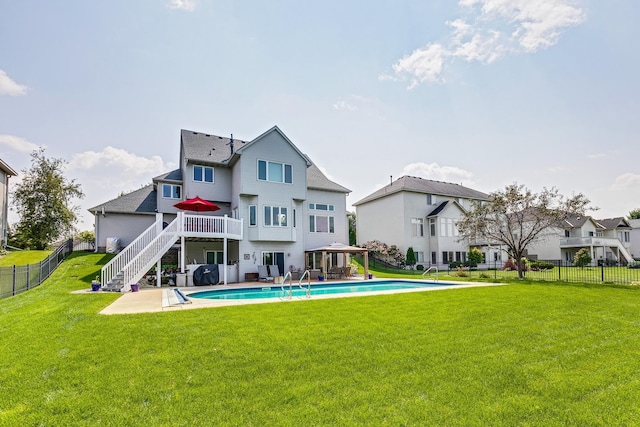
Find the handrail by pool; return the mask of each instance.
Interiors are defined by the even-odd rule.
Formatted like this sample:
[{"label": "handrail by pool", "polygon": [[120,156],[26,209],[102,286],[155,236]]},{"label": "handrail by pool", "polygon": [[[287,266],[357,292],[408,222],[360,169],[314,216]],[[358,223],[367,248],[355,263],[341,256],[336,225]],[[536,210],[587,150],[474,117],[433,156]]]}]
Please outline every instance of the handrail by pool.
[{"label": "handrail by pool", "polygon": [[434,270],[435,270],[436,274],[436,282],[438,279],[438,268],[436,266],[432,266],[425,270],[422,275],[422,279],[426,278],[424,277],[429,271]]},{"label": "handrail by pool", "polygon": [[[290,271],[288,271],[285,275],[282,280],[281,287],[283,294],[281,298],[282,299],[291,299],[292,297],[292,276]],[[289,278],[289,295],[287,296],[285,288],[285,285],[287,277]]]},{"label": "handrail by pool", "polygon": [[302,288],[304,291],[304,287],[302,285],[302,281],[305,277],[306,276],[307,277],[307,281],[306,298],[310,298],[311,294],[309,293],[311,292],[310,285],[310,271],[306,269],[299,280],[298,285],[299,286],[301,290]]}]

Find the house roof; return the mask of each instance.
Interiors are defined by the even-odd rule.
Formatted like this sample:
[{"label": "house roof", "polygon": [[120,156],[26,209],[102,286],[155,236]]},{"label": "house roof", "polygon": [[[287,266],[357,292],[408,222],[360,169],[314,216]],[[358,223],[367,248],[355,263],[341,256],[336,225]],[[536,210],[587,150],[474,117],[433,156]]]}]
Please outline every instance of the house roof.
[{"label": "house roof", "polygon": [[596,220],[596,222],[608,230],[611,230],[619,228],[628,228],[628,229],[632,228],[628,221],[623,217],[617,217],[615,218],[610,218],[606,219]]},{"label": "house roof", "polygon": [[182,172],[179,168],[175,170],[171,171],[155,177],[154,176],[153,181],[169,181],[182,182],[183,177],[182,176]]},{"label": "house roof", "polygon": [[632,219],[628,221],[630,225],[633,229],[640,229],[640,219]]},{"label": "house roof", "polygon": [[[232,154],[230,142],[231,138],[197,132],[183,129],[181,132],[181,155],[189,162],[219,164],[227,164]],[[234,153],[249,142],[233,138]]]},{"label": "house roof", "polygon": [[9,166],[1,159],[0,160],[0,170],[4,171],[6,175],[13,176],[17,176],[17,172]]},{"label": "house roof", "polygon": [[565,220],[565,225],[567,225],[571,228],[581,228],[585,223],[589,221],[593,222],[596,227],[601,229],[605,228],[594,219],[590,216],[586,215],[581,215],[569,214]]},{"label": "house roof", "polygon": [[88,209],[91,212],[103,212],[120,213],[141,213],[139,214],[155,213],[157,208],[157,192],[153,189],[153,185],[151,184],[123,195],[109,201]]},{"label": "house roof", "polygon": [[464,211],[460,205],[456,202],[451,200],[448,200],[441,203],[432,211],[428,214],[426,215],[427,217],[436,216],[442,212],[448,205],[457,205],[460,209],[460,210]]},{"label": "house roof", "polygon": [[336,192],[343,193],[350,193],[350,190],[328,179],[317,166],[313,163],[310,164],[312,165],[307,168],[307,188],[312,189]]},{"label": "house roof", "polygon": [[489,200],[489,195],[458,184],[431,180],[410,176],[403,176],[390,184],[385,186],[366,197],[355,203],[354,206],[360,205],[369,202],[397,193],[404,191],[453,197],[481,200]]}]

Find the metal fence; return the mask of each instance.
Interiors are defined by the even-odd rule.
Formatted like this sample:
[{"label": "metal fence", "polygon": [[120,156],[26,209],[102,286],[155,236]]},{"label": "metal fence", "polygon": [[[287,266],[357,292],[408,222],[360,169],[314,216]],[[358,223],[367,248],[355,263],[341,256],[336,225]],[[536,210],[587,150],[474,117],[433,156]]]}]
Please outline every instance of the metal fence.
[{"label": "metal fence", "polygon": [[[569,261],[551,260],[537,263],[549,263],[548,268],[541,268],[535,265],[527,267],[524,273],[524,278],[529,280],[552,281],[559,281],[575,283],[614,284],[631,284],[635,282],[640,285],[640,269],[625,266],[595,265],[583,267],[576,267]],[[480,278],[505,280],[518,278],[518,271],[510,269],[504,269],[504,262],[498,262],[479,265],[476,269],[461,267],[455,268],[448,265],[438,265],[438,273],[458,277]],[[402,274],[422,274],[422,271],[407,270],[403,268],[394,268],[379,260],[370,258],[369,263],[370,268]],[[436,276],[434,271],[426,277]],[[428,268],[430,264],[423,264],[424,269]]]},{"label": "metal fence", "polygon": [[9,297],[28,290],[38,286],[50,275],[67,256],[75,250],[89,250],[81,245],[74,246],[74,239],[70,239],[60,244],[59,244],[52,254],[39,263],[25,265],[0,267],[0,298]]}]

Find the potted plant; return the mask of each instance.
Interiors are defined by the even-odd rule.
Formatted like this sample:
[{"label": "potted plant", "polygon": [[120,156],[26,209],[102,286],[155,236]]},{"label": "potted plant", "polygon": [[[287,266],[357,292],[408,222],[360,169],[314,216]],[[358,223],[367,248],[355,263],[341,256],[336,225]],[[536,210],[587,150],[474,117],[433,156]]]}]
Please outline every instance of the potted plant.
[{"label": "potted plant", "polygon": [[100,290],[101,286],[100,279],[99,275],[96,275],[95,279],[91,281],[91,288],[93,292],[98,291]]},{"label": "potted plant", "polygon": [[318,276],[318,280],[320,281],[324,281],[324,272],[321,268],[319,275]]}]

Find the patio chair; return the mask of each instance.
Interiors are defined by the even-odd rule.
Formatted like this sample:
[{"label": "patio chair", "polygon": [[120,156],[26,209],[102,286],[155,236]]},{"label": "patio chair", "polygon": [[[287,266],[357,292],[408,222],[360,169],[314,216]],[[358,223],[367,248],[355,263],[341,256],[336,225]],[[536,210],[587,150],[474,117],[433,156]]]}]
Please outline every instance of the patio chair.
[{"label": "patio chair", "polygon": [[260,280],[269,281],[273,280],[273,276],[270,276],[267,270],[267,266],[263,265],[258,265],[258,279]]},{"label": "patio chair", "polygon": [[278,265],[270,265],[269,268],[269,272],[272,277],[279,277],[280,275]]}]

